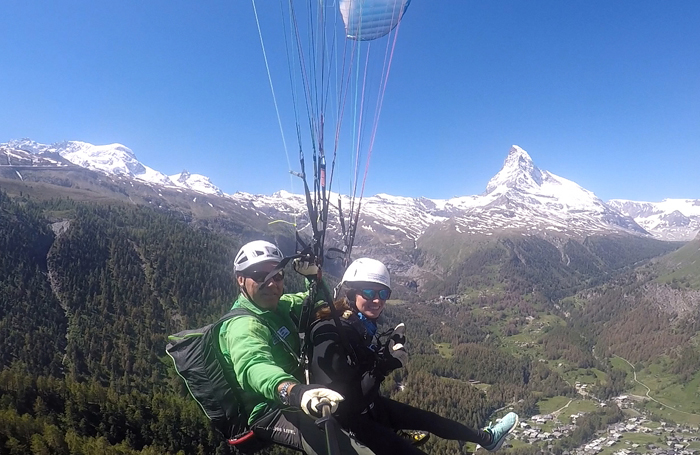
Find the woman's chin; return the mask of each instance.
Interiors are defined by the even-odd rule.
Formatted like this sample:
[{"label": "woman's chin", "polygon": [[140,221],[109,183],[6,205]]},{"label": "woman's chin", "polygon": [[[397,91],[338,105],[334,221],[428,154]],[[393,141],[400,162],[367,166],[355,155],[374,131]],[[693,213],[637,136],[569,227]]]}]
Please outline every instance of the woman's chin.
[{"label": "woman's chin", "polygon": [[380,308],[379,310],[375,310],[367,311],[363,313],[368,319],[377,319],[381,315],[382,311]]}]

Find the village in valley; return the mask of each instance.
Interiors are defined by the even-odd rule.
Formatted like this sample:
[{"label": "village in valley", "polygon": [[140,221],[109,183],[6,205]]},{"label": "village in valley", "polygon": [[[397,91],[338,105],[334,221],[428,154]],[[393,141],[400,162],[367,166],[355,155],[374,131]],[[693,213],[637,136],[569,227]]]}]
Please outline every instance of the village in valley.
[{"label": "village in valley", "polygon": [[[653,454],[700,455],[700,427],[652,420],[638,410],[637,404],[643,397],[621,395],[612,399],[610,405],[614,404],[624,410],[626,415],[633,415],[598,432],[594,439],[582,446],[563,453],[567,455],[587,455],[606,454],[617,455]],[[576,421],[587,412],[580,411],[569,414],[562,412],[575,400],[570,400],[565,406],[551,413],[535,415],[527,419],[521,419],[518,428],[511,433],[510,441],[512,446],[518,446],[522,444],[535,445],[551,448],[555,441],[570,434],[577,428]],[[587,384],[575,383],[579,394],[586,395]],[[609,406],[604,402],[597,402],[595,406],[602,407]],[[592,403],[591,399],[586,402]]]},{"label": "village in valley", "polygon": [[[634,364],[619,355],[612,355],[606,360],[609,370],[595,367],[581,367],[563,358],[548,358],[542,350],[541,336],[552,328],[563,324],[559,317],[551,313],[526,318],[527,324],[514,334],[504,338],[504,345],[516,355],[529,355],[558,373],[565,382],[575,389],[577,395],[546,397],[537,402],[538,415],[521,415],[519,424],[508,437],[507,445],[515,449],[537,447],[543,453],[559,453],[565,455],[625,455],[650,454],[700,455],[700,374],[681,379],[669,370],[670,358],[662,356],[647,364]],[[609,371],[625,372],[624,387],[618,389],[616,396],[606,399],[599,398],[600,387],[610,383]],[[607,414],[617,416],[606,421],[602,416]],[[591,354],[598,360],[594,347]],[[499,413],[514,409],[502,408]],[[501,326],[493,330],[504,330]]]}]

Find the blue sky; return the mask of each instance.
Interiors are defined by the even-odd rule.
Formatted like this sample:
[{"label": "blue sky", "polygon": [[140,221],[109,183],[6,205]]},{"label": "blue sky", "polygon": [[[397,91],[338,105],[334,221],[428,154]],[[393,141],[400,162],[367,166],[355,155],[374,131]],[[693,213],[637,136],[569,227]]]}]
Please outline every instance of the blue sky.
[{"label": "blue sky", "polygon": [[[512,143],[523,147],[538,167],[576,182],[600,197],[655,201],[665,198],[700,198],[700,2],[673,0],[413,0],[401,25],[368,176],[366,195],[381,193],[416,197],[445,198],[481,193],[500,168]],[[140,1],[2,0],[0,12],[0,142],[28,137],[43,144],[76,139],[100,145],[118,142],[130,147],[141,162],[166,174],[188,171],[206,175],[225,192],[271,193],[280,189],[302,191],[298,180],[292,186],[250,0],[203,1],[157,0]],[[297,152],[283,47],[278,39],[279,1],[256,0],[293,170],[298,170]],[[349,178],[337,180],[336,189],[347,193]],[[340,160],[339,172],[349,174],[350,163]]]}]

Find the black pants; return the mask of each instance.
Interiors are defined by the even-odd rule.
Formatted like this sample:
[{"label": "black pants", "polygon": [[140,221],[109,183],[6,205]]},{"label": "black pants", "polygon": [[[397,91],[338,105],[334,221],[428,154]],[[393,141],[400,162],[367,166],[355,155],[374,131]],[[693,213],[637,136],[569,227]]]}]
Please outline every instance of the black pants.
[{"label": "black pants", "polygon": [[[326,433],[315,424],[315,420],[300,410],[294,411],[278,409],[267,413],[251,425],[251,429],[260,440],[273,442],[305,453],[309,455],[327,455]],[[344,431],[339,431],[335,436],[342,454],[373,455],[369,449],[352,438]]]},{"label": "black pants", "polygon": [[364,414],[350,418],[341,418],[341,424],[347,429],[354,433],[358,440],[367,446],[377,455],[392,455],[397,454],[420,455],[425,453],[414,446],[406,439],[398,435],[395,431],[402,429],[427,431],[443,439],[465,441],[477,443],[483,446],[491,442],[490,434],[481,430],[474,430],[462,424],[440,416],[434,413],[420,409],[383,397],[379,397],[375,400],[373,409]]}]

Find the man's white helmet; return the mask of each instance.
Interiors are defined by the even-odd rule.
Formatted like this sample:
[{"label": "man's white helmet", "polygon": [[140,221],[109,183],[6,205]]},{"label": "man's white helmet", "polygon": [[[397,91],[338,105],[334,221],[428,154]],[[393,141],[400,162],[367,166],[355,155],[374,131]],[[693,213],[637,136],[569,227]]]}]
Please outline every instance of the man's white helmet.
[{"label": "man's white helmet", "polygon": [[345,272],[342,279],[341,284],[344,284],[352,282],[369,282],[381,284],[391,289],[389,272],[386,266],[381,262],[377,260],[369,258],[359,258],[351,263]]},{"label": "man's white helmet", "polygon": [[261,240],[256,240],[243,245],[238,252],[234,261],[234,271],[238,273],[249,269],[256,265],[268,262],[274,262],[279,263],[284,257],[278,248],[273,244],[267,241]]}]

